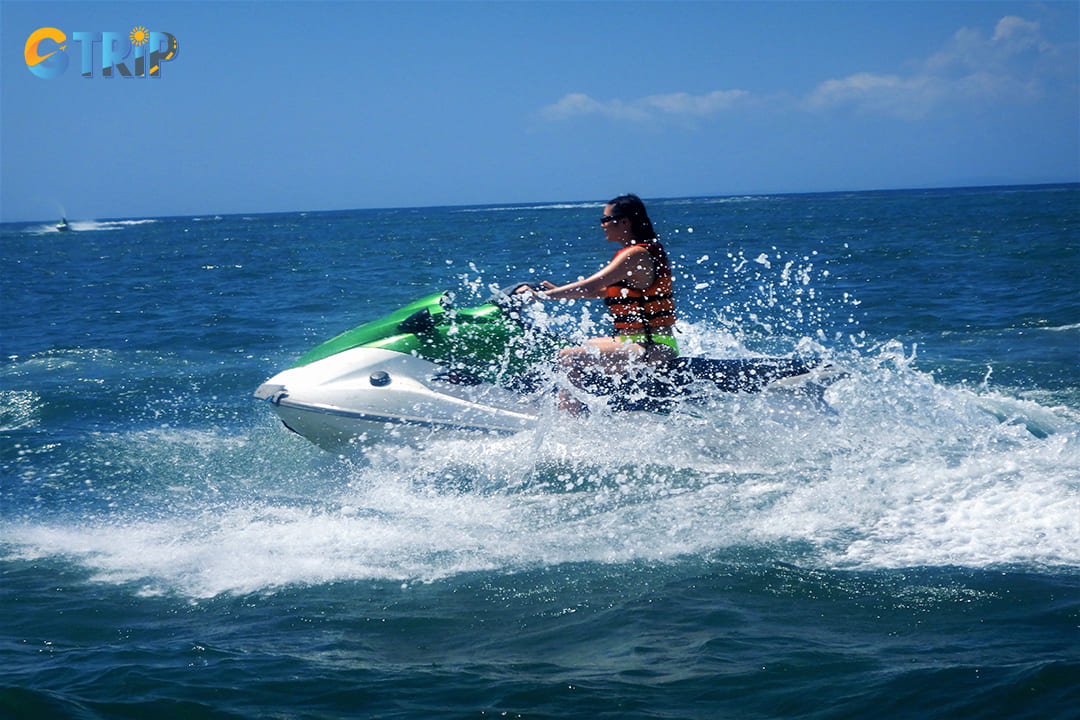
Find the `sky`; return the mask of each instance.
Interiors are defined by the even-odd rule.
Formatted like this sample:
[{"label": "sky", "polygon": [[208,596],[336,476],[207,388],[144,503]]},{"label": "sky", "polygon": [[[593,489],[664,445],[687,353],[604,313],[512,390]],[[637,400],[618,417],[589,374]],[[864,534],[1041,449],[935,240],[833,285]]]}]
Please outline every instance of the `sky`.
[{"label": "sky", "polygon": [[[1080,2],[187,2],[0,2],[0,14],[0,222],[121,218],[398,207],[601,200],[629,191],[650,198],[1066,182],[1080,182]],[[134,30],[175,36],[179,51],[160,66],[160,77],[104,77],[102,42],[75,41],[74,33],[119,33],[115,54],[122,56]],[[59,50],[69,66],[55,78],[38,77],[27,62],[27,41],[42,27],[62,31],[65,41],[41,40],[32,59]],[[91,77],[83,77],[84,44],[91,47]],[[124,65],[133,69],[134,43]]]}]

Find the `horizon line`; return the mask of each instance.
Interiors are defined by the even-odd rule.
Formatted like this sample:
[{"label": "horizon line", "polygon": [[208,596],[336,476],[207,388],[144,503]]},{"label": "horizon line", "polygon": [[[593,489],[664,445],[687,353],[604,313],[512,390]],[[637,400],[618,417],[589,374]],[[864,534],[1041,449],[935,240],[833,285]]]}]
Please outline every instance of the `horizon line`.
[{"label": "horizon line", "polygon": [[[525,201],[507,202],[418,205],[395,205],[372,207],[274,210],[217,212],[213,211],[173,215],[98,217],[91,218],[64,217],[68,222],[75,221],[113,222],[135,220],[158,220],[213,217],[254,217],[258,216],[360,212],[401,211],[432,209],[472,209],[510,207],[535,207],[547,205],[565,205],[604,204],[606,200],[590,199]],[[915,187],[887,187],[863,189],[844,189],[801,191],[732,193],[654,197],[642,198],[649,202],[660,202],[680,200],[738,198],[753,198],[906,192],[960,190],[983,190],[1017,188],[1039,188],[1080,186],[1080,179],[1075,180],[1021,183],[1003,183],[968,185],[931,185]],[[5,220],[0,225],[19,225],[54,224],[55,219]]]}]

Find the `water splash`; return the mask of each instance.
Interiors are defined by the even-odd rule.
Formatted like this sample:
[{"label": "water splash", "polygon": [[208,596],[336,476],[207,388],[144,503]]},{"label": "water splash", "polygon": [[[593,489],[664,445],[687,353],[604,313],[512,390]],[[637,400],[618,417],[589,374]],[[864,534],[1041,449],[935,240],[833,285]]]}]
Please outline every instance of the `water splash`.
[{"label": "water splash", "polygon": [[508,438],[433,439],[424,447],[380,446],[361,460],[332,458],[266,421],[234,433],[166,428],[98,435],[47,482],[62,484],[67,511],[11,520],[2,532],[6,554],[23,557],[66,556],[91,568],[99,581],[133,585],[143,593],[177,592],[199,598],[224,593],[271,592],[283,586],[373,579],[418,582],[477,571],[511,572],[565,563],[663,562],[688,555],[725,556],[756,547],[782,561],[825,568],[889,568],[921,565],[1006,566],[1080,566],[1076,478],[1080,476],[1080,437],[1076,421],[1054,415],[1052,433],[1042,438],[986,410],[987,397],[965,389],[944,387],[909,367],[911,355],[894,345],[850,361],[851,377],[826,390],[827,413],[807,398],[788,393],[730,396],[670,417],[601,415],[570,421],[551,410],[537,429]]},{"label": "water splash", "polygon": [[[149,218],[147,219],[119,220],[68,220],[68,232],[112,231],[159,222],[155,219]],[[25,231],[32,234],[63,233],[58,227],[56,223],[44,224],[31,227]]]}]

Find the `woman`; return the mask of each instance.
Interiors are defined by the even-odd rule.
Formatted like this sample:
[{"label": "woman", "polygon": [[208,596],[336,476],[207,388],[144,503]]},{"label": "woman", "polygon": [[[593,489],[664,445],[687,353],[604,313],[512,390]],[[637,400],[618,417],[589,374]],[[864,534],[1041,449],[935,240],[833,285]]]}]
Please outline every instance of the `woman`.
[{"label": "woman", "polygon": [[[544,281],[542,291],[521,289],[543,299],[604,298],[614,321],[614,336],[590,339],[584,346],[566,348],[560,352],[559,361],[573,384],[580,387],[588,372],[599,370],[609,375],[628,373],[638,363],[653,365],[662,364],[678,356],[677,343],[672,333],[676,318],[672,289],[672,274],[669,260],[657,237],[641,200],[635,195],[623,195],[612,200],[605,206],[601,223],[607,241],[617,243],[621,246],[607,266],[588,278],[560,286]],[[576,413],[586,408],[566,391],[559,391],[559,407]]]}]

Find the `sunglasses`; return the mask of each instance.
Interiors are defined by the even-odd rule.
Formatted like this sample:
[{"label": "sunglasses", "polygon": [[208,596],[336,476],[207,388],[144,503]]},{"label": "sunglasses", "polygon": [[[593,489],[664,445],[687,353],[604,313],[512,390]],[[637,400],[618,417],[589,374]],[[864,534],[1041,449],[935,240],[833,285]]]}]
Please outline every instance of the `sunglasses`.
[{"label": "sunglasses", "polygon": [[603,216],[600,222],[601,226],[605,226],[610,223],[617,222],[621,219],[625,217],[624,215],[612,215],[608,216]]}]

